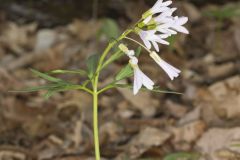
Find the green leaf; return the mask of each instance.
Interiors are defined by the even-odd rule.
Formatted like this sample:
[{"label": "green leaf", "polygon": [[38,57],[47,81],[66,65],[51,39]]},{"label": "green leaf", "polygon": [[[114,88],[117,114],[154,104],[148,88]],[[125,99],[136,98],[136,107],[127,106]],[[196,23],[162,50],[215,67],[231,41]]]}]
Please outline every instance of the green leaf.
[{"label": "green leaf", "polygon": [[199,160],[200,156],[200,154],[196,153],[192,153],[178,152],[180,153],[175,153],[167,155],[163,160]]},{"label": "green leaf", "polygon": [[175,42],[177,41],[177,36],[175,35],[173,35],[169,37],[168,36],[167,40],[170,44],[169,43],[168,49],[171,51],[173,51]]},{"label": "green leaf", "polygon": [[136,50],[135,53],[136,58],[137,57],[140,56],[142,48],[141,47],[140,45]]},{"label": "green leaf", "polygon": [[98,64],[99,59],[99,55],[97,54],[93,54],[95,55],[90,56],[87,60],[88,76],[91,80],[94,75],[96,71]]},{"label": "green leaf", "polygon": [[84,70],[79,69],[75,70],[54,70],[49,72],[49,74],[78,74],[82,76],[86,76],[87,74],[88,73]]},{"label": "green leaf", "polygon": [[116,81],[120,81],[121,80],[129,77],[133,75],[133,69],[132,68],[129,64],[127,65],[123,68],[122,68],[118,74],[116,75],[115,79]]},{"label": "green leaf", "polygon": [[101,34],[107,35],[105,36],[109,39],[113,38],[117,38],[120,34],[120,30],[118,26],[118,25],[115,20],[111,19],[107,18],[109,19],[104,19],[103,22],[102,27],[100,31],[100,35]]},{"label": "green leaf", "polygon": [[117,49],[119,50],[116,52],[103,64],[102,69],[109,65],[110,64],[124,55],[124,54],[121,50]]},{"label": "green leaf", "polygon": [[58,92],[61,92],[71,90],[81,89],[83,86],[79,85],[70,84],[67,84],[63,85],[59,85],[58,87],[50,88],[48,89],[46,94],[44,94],[44,98],[47,99],[53,95],[54,94]]},{"label": "green leaf", "polygon": [[155,86],[153,90],[149,90],[156,93],[160,93],[171,94],[176,94],[181,95],[183,94],[179,92],[169,91],[163,90],[161,89],[157,86],[156,88]]},{"label": "green leaf", "polygon": [[[150,90],[146,88],[143,87],[139,90],[144,91],[149,91],[157,93],[173,94],[183,95],[182,94],[182,93],[172,91],[168,91],[159,89],[159,87],[155,87],[151,90]],[[131,89],[134,87],[132,85],[124,84],[115,84],[111,85],[114,86],[118,88],[127,88]]]},{"label": "green leaf", "polygon": [[31,87],[24,89],[13,91],[9,91],[12,92],[35,92],[41,90],[50,90],[56,88],[57,88],[61,85],[62,85],[64,84],[60,84],[56,83],[57,84],[42,85],[44,86]]},{"label": "green leaf", "polygon": [[35,87],[31,87],[24,89],[13,91],[9,91],[12,92],[34,92],[42,90],[51,91],[57,92],[70,90],[74,90],[83,88],[85,86],[79,85],[78,85],[67,83],[51,83],[51,84],[40,86]]},{"label": "green leaf", "polygon": [[64,82],[62,79],[56,78],[44,73],[38,71],[34,69],[30,69],[33,73],[35,75],[39,77],[49,81],[52,82]]}]

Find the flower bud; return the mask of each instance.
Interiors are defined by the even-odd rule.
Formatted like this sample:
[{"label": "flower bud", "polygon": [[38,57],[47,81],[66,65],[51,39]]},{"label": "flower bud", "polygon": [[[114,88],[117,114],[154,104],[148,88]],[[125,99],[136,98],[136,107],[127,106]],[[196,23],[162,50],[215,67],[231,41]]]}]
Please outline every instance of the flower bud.
[{"label": "flower bud", "polygon": [[127,46],[125,46],[125,45],[121,43],[118,47],[119,47],[119,48],[122,52],[127,53],[129,52],[129,48],[128,50]]}]

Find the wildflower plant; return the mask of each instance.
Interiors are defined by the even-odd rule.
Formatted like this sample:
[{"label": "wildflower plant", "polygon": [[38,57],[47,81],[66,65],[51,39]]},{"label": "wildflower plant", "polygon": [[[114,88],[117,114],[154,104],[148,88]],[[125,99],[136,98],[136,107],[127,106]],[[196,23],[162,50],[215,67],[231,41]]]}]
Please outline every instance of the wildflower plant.
[{"label": "wildflower plant", "polygon": [[[110,89],[119,87],[124,88],[132,88],[135,96],[141,89],[162,93],[176,93],[159,90],[158,87],[154,86],[154,82],[148,76],[142,72],[138,63],[138,57],[140,54],[140,49],[135,50],[131,50],[125,45],[127,41],[135,43],[146,50],[151,58],[164,70],[171,80],[179,76],[181,71],[165,61],[158,55],[159,50],[159,44],[168,45],[167,38],[180,32],[183,33],[188,34],[188,30],[183,25],[188,21],[187,17],[172,16],[176,9],[170,7],[172,1],[168,0],[169,1],[158,0],[153,7],[143,14],[139,21],[120,35],[117,39],[110,42],[101,55],[92,55],[87,60],[87,70],[56,70],[45,73],[40,72],[36,70],[31,70],[34,74],[50,82],[48,85],[30,88],[25,91],[31,91],[46,90],[45,98],[52,96],[56,92],[72,90],[82,90],[92,95],[93,99],[93,128],[94,134],[95,156],[96,160],[100,160],[100,152],[98,130],[98,96],[102,93]],[[106,68],[110,64],[124,56],[128,56],[130,62],[116,74],[112,82],[104,86],[99,86],[99,79],[102,70]],[[80,84],[75,84],[53,76],[55,74],[76,74],[86,78],[86,80]],[[124,84],[118,83],[122,80],[132,77],[133,75],[133,85]],[[129,37],[130,34],[138,34],[143,43]]]}]

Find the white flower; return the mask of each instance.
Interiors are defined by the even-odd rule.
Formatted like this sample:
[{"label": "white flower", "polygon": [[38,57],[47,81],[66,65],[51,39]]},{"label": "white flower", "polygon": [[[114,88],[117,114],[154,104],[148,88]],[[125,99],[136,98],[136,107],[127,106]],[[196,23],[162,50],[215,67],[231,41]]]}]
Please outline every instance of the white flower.
[{"label": "white flower", "polygon": [[129,64],[130,64],[134,71],[134,79],[133,92],[135,96],[142,87],[143,86],[145,86],[147,89],[152,90],[154,85],[154,82],[143,73],[140,69],[138,65],[138,59],[134,56],[135,54],[134,50],[129,50],[124,44],[120,44],[119,46],[120,50],[121,50],[128,56],[130,60],[129,59]]},{"label": "white flower", "polygon": [[137,58],[133,56],[132,58],[131,56],[129,62],[132,67],[134,71],[134,79],[133,92],[135,96],[142,87],[143,86],[145,86],[147,89],[152,90],[154,85],[154,82],[143,73],[138,66],[138,62]]},{"label": "white flower", "polygon": [[163,2],[163,0],[158,0],[154,5],[153,7],[143,14],[144,20],[145,18],[144,23],[146,24],[151,20],[153,15],[159,13],[163,12],[169,9],[168,5],[169,6],[171,3],[172,5],[172,1],[169,1]]},{"label": "white flower", "polygon": [[[163,0],[158,0],[152,8],[143,14],[142,19],[143,17],[143,21],[139,24],[139,28],[143,28],[141,29],[136,29],[138,34],[139,34],[145,45],[148,49],[151,49],[152,45],[153,45],[156,51],[159,52],[159,48],[158,43],[167,45],[170,43],[163,39],[165,39],[170,36],[173,35],[177,34],[177,32],[181,32],[187,34],[189,33],[187,29],[183,26],[188,20],[188,18],[186,17],[177,17],[179,16],[173,17],[172,15],[176,10],[176,8],[170,8],[169,5],[173,2],[169,0],[170,1],[163,2]],[[145,26],[148,30],[142,30]],[[155,16],[154,15],[154,14],[160,14]]]},{"label": "white flower", "polygon": [[170,36],[176,34],[178,33],[176,32],[186,33],[184,34],[189,34],[189,31],[183,26],[181,25],[184,25],[188,20],[188,18],[186,17],[182,17],[178,18],[180,17],[163,18],[158,17],[156,18],[155,19],[159,25],[156,28],[157,31],[163,33],[161,34],[166,34]]},{"label": "white flower", "polygon": [[[164,34],[170,36],[176,34],[179,32],[187,34],[190,32],[183,26],[188,20],[188,18],[186,17],[179,17],[177,16],[173,17],[172,15],[176,10],[176,8],[172,8],[168,7],[172,2],[173,1],[169,1],[163,2],[162,0],[158,0],[156,3],[150,10],[143,14],[143,24],[146,26],[155,26],[155,28],[151,30],[154,30],[160,33],[160,34]],[[160,14],[154,17],[153,17],[155,13],[159,13]]]},{"label": "white flower", "polygon": [[179,17],[177,16],[173,18],[173,21],[170,27],[171,28],[177,31],[182,33],[189,34],[189,31],[183,26],[182,25],[186,24],[188,20],[188,18],[186,17]]},{"label": "white flower", "polygon": [[154,34],[157,32],[154,30],[147,30],[149,31],[140,30],[138,34],[139,34],[140,37],[143,41],[145,46],[149,49],[151,49],[152,45],[153,45],[157,52],[159,52],[159,47],[157,43],[165,44],[166,45],[170,45],[168,44],[170,43],[165,40],[163,40],[169,36],[166,34]]},{"label": "white flower", "polygon": [[172,66],[159,57],[159,56],[156,52],[152,52],[150,55],[159,66],[167,73],[171,80],[172,80],[177,77],[178,77],[181,71],[178,69]]},{"label": "white flower", "polygon": [[163,12],[159,15],[156,17],[154,17],[154,21],[155,21],[160,24],[162,24],[170,22],[173,20],[172,14],[174,14],[172,13],[178,9],[176,8],[171,8]]},{"label": "white flower", "polygon": [[170,29],[174,21],[174,18],[172,16],[173,12],[177,9],[176,8],[172,8],[162,13],[158,16],[154,18],[154,20],[156,23],[157,24],[156,31],[160,32],[164,34],[168,34],[170,36],[174,34],[177,34],[177,32],[171,29]]},{"label": "white flower", "polygon": [[152,14],[160,13],[170,8],[168,6],[173,3],[172,2],[171,0],[164,2],[162,1],[164,0],[158,0],[150,10]]}]

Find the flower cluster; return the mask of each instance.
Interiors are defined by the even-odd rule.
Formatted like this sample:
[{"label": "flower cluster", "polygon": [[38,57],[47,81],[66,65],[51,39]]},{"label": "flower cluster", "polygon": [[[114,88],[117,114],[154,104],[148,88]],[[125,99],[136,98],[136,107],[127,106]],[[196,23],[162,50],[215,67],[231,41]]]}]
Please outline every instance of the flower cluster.
[{"label": "flower cluster", "polygon": [[[186,17],[172,16],[176,9],[177,8],[170,8],[169,6],[173,2],[169,0],[165,2],[162,0],[158,0],[153,7],[146,12],[142,15],[142,19],[135,28],[135,32],[139,35],[143,42],[144,43],[143,47],[150,53],[150,57],[165,71],[172,81],[175,77],[178,77],[181,71],[163,60],[155,51],[151,51],[152,45],[157,52],[159,52],[159,48],[158,43],[166,45],[169,45],[169,42],[165,39],[171,36],[176,34],[179,32],[187,34],[189,33],[187,29],[183,26],[189,19]],[[145,75],[139,68],[138,64],[138,60],[135,56],[134,50],[130,50],[124,45],[122,44],[118,47],[130,58],[129,62],[132,67],[134,71],[134,80],[133,91],[135,95],[140,90],[143,85],[148,89],[153,90],[154,82]]]},{"label": "flower cluster", "polygon": [[152,45],[153,45],[156,51],[159,52],[159,47],[157,43],[158,43],[166,45],[170,44],[165,39],[172,35],[178,34],[176,33],[179,32],[187,34],[189,33],[187,29],[183,26],[188,20],[188,18],[187,17],[183,17],[173,16],[172,15],[176,9],[177,8],[170,8],[169,5],[173,2],[169,0],[170,1],[163,2],[163,0],[158,0],[153,7],[143,14],[142,18],[142,22],[138,24],[138,26],[135,31],[140,37],[143,41],[145,45],[148,49],[151,49]]}]

